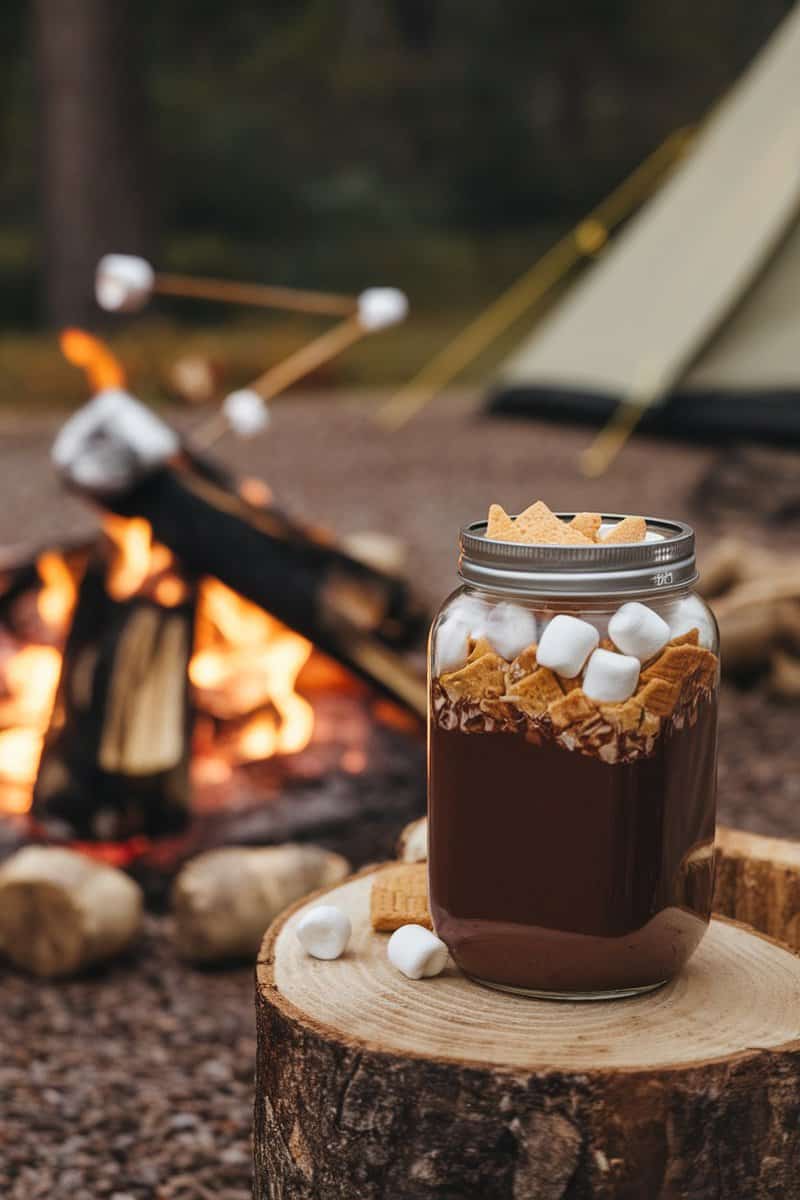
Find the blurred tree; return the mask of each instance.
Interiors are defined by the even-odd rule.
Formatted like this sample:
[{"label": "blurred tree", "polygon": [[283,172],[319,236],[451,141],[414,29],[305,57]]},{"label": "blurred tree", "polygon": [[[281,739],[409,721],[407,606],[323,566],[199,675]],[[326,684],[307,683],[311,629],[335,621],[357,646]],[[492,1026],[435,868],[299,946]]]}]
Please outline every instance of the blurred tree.
[{"label": "blurred tree", "polygon": [[[374,254],[380,271],[393,246],[420,244],[420,277],[447,274],[428,254],[431,246],[470,237],[477,265],[482,252],[479,238],[565,224],[587,211],[675,127],[702,117],[767,38],[793,0],[555,0],[269,0],[0,0],[0,320],[31,323],[37,258],[46,274],[50,320],[82,319],[89,310],[93,261],[104,249],[146,246],[155,205],[164,228],[164,264],[176,269],[247,275],[342,289],[361,286]],[[40,104],[34,117],[32,72],[24,41],[31,27],[35,36],[35,62]],[[39,207],[45,219],[47,244],[40,254],[33,215]]]},{"label": "blurred tree", "polygon": [[46,313],[51,324],[84,323],[93,312],[92,283],[97,257],[110,250],[137,252],[147,249],[152,184],[144,159],[144,94],[136,58],[137,42],[132,0],[34,0],[34,42],[39,90],[40,190],[44,231]]}]

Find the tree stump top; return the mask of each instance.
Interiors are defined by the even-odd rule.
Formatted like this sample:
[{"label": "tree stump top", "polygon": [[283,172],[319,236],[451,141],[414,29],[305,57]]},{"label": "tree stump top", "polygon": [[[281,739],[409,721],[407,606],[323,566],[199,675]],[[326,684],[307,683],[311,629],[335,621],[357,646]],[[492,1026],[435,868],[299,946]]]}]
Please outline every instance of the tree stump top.
[{"label": "tree stump top", "polygon": [[307,958],[294,933],[304,911],[320,901],[319,895],[292,908],[267,932],[258,969],[258,985],[263,1000],[313,1032],[352,1048],[461,1064],[544,1072],[641,1071],[696,1067],[771,1050],[798,1052],[800,1046],[800,960],[774,942],[735,923],[715,919],[698,951],[678,979],[656,992],[629,1000],[583,1002],[539,1001],[496,992],[466,980],[451,963],[440,977],[416,982],[406,979],[389,964],[386,954],[387,936],[372,932],[369,919],[370,871],[324,893],[325,902],[339,906],[352,919],[353,935],[346,955],[331,963]]}]

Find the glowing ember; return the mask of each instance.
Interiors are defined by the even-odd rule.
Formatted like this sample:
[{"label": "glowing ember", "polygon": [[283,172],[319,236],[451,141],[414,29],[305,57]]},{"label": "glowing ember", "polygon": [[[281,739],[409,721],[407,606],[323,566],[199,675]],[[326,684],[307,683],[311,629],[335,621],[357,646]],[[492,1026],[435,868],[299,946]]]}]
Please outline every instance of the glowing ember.
[{"label": "glowing ember", "polygon": [[267,507],[273,499],[272,489],[263,481],[255,477],[245,477],[240,481],[239,492],[242,498],[255,507]]},{"label": "glowing ember", "polygon": [[278,744],[277,734],[273,720],[267,714],[260,714],[250,719],[238,739],[236,749],[238,758],[243,761],[254,761],[266,759],[274,755]]}]

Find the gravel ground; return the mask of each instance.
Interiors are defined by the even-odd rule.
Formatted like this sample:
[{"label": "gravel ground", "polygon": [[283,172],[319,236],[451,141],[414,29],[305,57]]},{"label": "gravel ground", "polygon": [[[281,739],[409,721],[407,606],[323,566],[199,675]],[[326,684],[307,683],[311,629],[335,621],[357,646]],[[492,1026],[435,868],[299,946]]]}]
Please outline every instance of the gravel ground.
[{"label": "gravel ground", "polygon": [[[170,951],[168,921],[150,918],[145,939],[130,959],[80,981],[43,985],[9,973],[0,976],[0,1195],[15,1200],[90,1200],[95,1197],[157,1200],[249,1197],[253,1050],[252,971],[248,968],[201,974],[177,963]],[[220,447],[235,467],[267,477],[286,507],[345,532],[367,529],[392,530],[408,543],[412,576],[431,605],[455,585],[455,534],[460,523],[480,516],[493,499],[513,510],[540,496],[555,508],[599,508],[686,517],[697,527],[701,549],[724,527],[691,510],[691,493],[714,459],[714,451],[640,440],[628,447],[607,480],[585,481],[577,472],[577,455],[588,439],[583,430],[478,418],[470,396],[456,396],[438,404],[404,431],[389,438],[370,421],[368,398],[296,397],[277,407],[271,435],[260,442]],[[720,806],[722,819],[761,832],[800,836],[800,753],[796,708],[778,706],[760,690],[745,692],[725,686],[722,708]],[[91,527],[92,515],[78,500],[64,500],[48,467],[47,448],[57,420],[11,425],[0,428],[4,504],[0,510],[0,544],[78,534]],[[751,529],[753,536],[797,549],[797,527],[776,530]]]}]

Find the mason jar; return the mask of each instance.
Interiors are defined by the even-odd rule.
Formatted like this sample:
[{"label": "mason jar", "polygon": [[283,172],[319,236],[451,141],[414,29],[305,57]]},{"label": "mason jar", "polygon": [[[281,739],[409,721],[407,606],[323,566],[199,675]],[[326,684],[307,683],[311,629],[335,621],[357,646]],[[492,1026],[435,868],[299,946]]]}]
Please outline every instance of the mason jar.
[{"label": "mason jar", "polygon": [[[647,541],[632,544],[534,545],[487,540],[484,522],[470,525],[461,532],[459,570],[462,584],[444,603],[433,624],[430,641],[429,799],[429,889],[434,926],[462,971],[479,982],[524,994],[574,999],[628,996],[658,987],[677,974],[703,938],[710,916],[713,888],[719,650],[715,617],[693,589],[697,579],[694,532],[681,522],[647,518]],[[611,514],[602,519],[609,527],[623,518]]]}]

